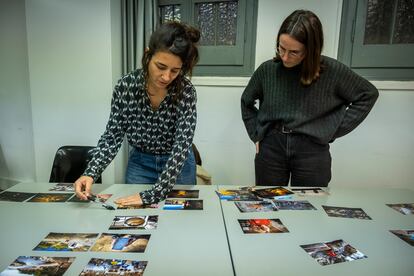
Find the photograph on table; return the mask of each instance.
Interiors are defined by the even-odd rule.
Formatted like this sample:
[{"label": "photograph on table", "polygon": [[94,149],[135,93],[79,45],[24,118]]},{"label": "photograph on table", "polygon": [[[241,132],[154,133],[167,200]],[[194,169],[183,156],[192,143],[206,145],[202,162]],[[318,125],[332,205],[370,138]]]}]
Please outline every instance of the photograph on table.
[{"label": "photograph on table", "polygon": [[276,233],[284,233],[289,232],[285,225],[284,226],[280,219],[269,219],[255,218],[253,219],[238,219],[238,221],[241,227],[242,231],[246,234],[255,234]]},{"label": "photograph on table", "polygon": [[131,229],[142,229],[149,230],[156,229],[157,227],[158,221],[158,217],[157,215],[153,215],[151,216],[115,216],[112,223],[109,228],[109,230]]},{"label": "photograph on table", "polygon": [[301,246],[305,251],[321,265],[323,266],[333,264],[351,261],[366,258],[368,257],[341,239],[328,242],[316,243],[312,244],[302,245]]},{"label": "photograph on table", "polygon": [[291,189],[295,194],[303,196],[308,196],[306,195],[312,196],[316,196],[329,195],[329,193],[321,188],[316,187],[314,188],[291,188]]},{"label": "photograph on table", "polygon": [[273,202],[269,201],[234,201],[235,205],[236,205],[240,212],[262,212],[277,211],[277,209]]},{"label": "photograph on table", "polygon": [[233,190],[220,189],[216,191],[216,193],[219,197],[221,200],[236,201],[256,201],[260,200],[260,198],[252,193],[250,190],[245,189]]},{"label": "photograph on table", "polygon": [[328,206],[322,205],[322,206],[327,214],[332,217],[336,217],[349,218],[358,219],[371,220],[371,217],[370,217],[360,208],[337,207],[332,206]]},{"label": "photograph on table", "polygon": [[92,258],[85,267],[80,274],[80,276],[117,275],[142,276],[146,267],[148,263],[147,261],[128,260],[116,259],[110,259]]},{"label": "photograph on table", "polygon": [[3,191],[5,192],[0,193],[0,201],[5,201],[22,202],[27,200],[31,198],[37,194],[37,193],[16,192],[7,191]]},{"label": "photograph on table", "polygon": [[203,210],[203,200],[186,200],[167,199],[165,202],[163,209],[166,210]]},{"label": "photograph on table", "polygon": [[154,203],[155,204],[141,205],[127,205],[117,204],[117,209],[122,209],[126,210],[131,209],[155,209],[159,207],[159,205]]},{"label": "photograph on table", "polygon": [[90,250],[90,251],[107,252],[144,252],[147,246],[148,242],[150,238],[150,235],[126,234],[102,233]]},{"label": "photograph on table", "polygon": [[199,190],[176,190],[172,189],[167,195],[167,198],[199,198]]},{"label": "photograph on table", "polygon": [[275,199],[290,198],[294,193],[291,191],[283,187],[273,187],[271,188],[253,189],[253,193],[261,198]]},{"label": "photograph on table", "polygon": [[72,194],[74,193],[39,193],[37,194],[29,200],[26,202],[30,202],[49,203],[54,203],[65,202],[74,195]]},{"label": "photograph on table", "polygon": [[98,236],[98,233],[61,233],[51,232],[32,250],[39,251],[88,251]]},{"label": "photograph on table", "polygon": [[48,190],[51,191],[70,192],[74,192],[74,184],[72,183],[57,183],[57,184]]},{"label": "photograph on table", "polygon": [[18,275],[54,275],[59,276],[64,274],[69,267],[74,261],[75,257],[63,257],[41,256],[20,256],[3,271],[0,274],[1,276]]},{"label": "photograph on table", "polygon": [[407,215],[414,214],[414,203],[401,203],[397,204],[386,204],[386,205],[399,212],[405,215]]},{"label": "photograph on table", "polygon": [[273,203],[277,210],[316,210],[316,209],[310,202],[305,200],[301,201],[281,200],[273,200]]},{"label": "photograph on table", "polygon": [[401,239],[409,244],[409,245],[414,246],[414,230],[390,230],[390,232],[394,234]]},{"label": "photograph on table", "polygon": [[[103,203],[104,203],[113,195],[111,194],[97,194],[96,197],[96,201]],[[87,200],[83,200],[79,199],[74,193],[74,196],[70,198],[67,202],[75,202],[86,203],[91,202]]]}]

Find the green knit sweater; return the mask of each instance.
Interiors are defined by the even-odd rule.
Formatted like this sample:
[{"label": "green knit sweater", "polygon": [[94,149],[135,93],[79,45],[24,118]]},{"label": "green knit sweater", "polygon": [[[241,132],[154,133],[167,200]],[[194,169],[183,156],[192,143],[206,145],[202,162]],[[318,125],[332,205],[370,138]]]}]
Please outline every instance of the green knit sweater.
[{"label": "green knit sweater", "polygon": [[[357,127],[369,113],[378,97],[378,90],[369,82],[355,73],[346,66],[331,58],[322,55],[323,70],[318,80],[314,82],[309,86],[303,86],[300,82],[301,65],[291,68],[285,68],[281,62],[270,60],[260,65],[251,78],[241,97],[241,105],[242,117],[250,139],[254,142],[261,141],[271,127],[275,125],[284,126],[298,133],[309,135],[316,143],[325,144],[331,142],[335,139],[348,133]],[[256,100],[259,100],[259,108],[255,106]]]}]

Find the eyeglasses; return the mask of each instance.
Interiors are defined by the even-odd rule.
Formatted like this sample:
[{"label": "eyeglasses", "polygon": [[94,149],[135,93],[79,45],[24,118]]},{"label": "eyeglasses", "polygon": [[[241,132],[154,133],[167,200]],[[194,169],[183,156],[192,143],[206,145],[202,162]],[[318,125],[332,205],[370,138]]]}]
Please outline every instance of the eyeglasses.
[{"label": "eyeglasses", "polygon": [[303,51],[291,50],[287,50],[282,47],[283,46],[278,45],[276,49],[277,54],[281,57],[283,57],[286,53],[288,57],[288,58],[297,59],[302,57],[304,53]]}]

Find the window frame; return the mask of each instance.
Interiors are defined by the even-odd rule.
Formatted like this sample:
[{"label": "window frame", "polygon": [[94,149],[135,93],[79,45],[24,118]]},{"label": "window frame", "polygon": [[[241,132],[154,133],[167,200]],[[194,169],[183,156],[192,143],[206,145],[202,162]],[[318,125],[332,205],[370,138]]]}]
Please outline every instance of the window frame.
[{"label": "window frame", "polygon": [[[354,71],[370,80],[394,80],[399,81],[414,80],[414,55],[409,55],[414,52],[414,44],[375,45],[363,45],[365,29],[365,19],[368,0],[348,0],[343,2],[341,23],[338,56],[338,60],[351,67]],[[407,52],[408,50],[409,54],[399,55],[396,59],[396,53]]]},{"label": "window frame", "polygon": [[[200,58],[199,62],[195,67],[193,71],[193,76],[251,76],[254,70],[256,35],[257,15],[258,5],[257,0],[238,0],[237,36],[235,46],[221,46],[223,45],[213,46],[199,45],[199,50]],[[182,9],[182,14],[181,21],[197,27],[195,20],[195,4],[200,3],[223,2],[227,0],[193,0],[189,1],[177,0],[158,0],[158,7],[165,5],[181,5]]]}]

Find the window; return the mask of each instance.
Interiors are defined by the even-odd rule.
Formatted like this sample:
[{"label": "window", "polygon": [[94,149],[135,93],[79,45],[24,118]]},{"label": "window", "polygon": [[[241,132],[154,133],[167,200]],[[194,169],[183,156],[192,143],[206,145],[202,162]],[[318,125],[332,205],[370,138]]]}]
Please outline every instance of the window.
[{"label": "window", "polygon": [[349,0],[343,2],[340,42],[338,57],[341,61],[348,65],[358,73],[370,79],[385,80],[414,80],[414,0]]},{"label": "window", "polygon": [[250,76],[254,69],[254,60],[255,52],[257,1],[247,0],[211,0],[207,1],[195,0],[190,1],[178,0],[159,0],[159,23],[174,20],[184,22],[199,28],[201,34],[201,38],[199,44],[200,60],[194,71],[194,75],[203,76],[207,75],[234,76]]}]

